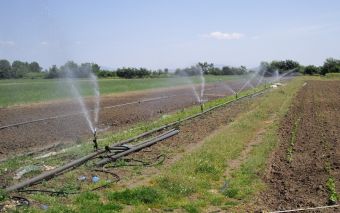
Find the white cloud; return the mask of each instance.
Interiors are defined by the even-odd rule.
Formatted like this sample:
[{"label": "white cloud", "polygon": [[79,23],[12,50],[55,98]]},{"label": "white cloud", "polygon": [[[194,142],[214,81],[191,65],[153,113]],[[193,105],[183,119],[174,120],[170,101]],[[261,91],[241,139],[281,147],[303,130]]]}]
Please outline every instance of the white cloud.
[{"label": "white cloud", "polygon": [[236,40],[240,39],[245,36],[244,34],[240,33],[232,32],[234,33],[225,33],[217,31],[216,32],[212,32],[206,37],[214,38],[212,39],[225,40]]},{"label": "white cloud", "polygon": [[0,46],[6,47],[7,46],[15,46],[15,42],[13,41],[1,41],[0,39]]},{"label": "white cloud", "polygon": [[44,46],[48,45],[48,42],[47,41],[43,41],[39,43]]}]

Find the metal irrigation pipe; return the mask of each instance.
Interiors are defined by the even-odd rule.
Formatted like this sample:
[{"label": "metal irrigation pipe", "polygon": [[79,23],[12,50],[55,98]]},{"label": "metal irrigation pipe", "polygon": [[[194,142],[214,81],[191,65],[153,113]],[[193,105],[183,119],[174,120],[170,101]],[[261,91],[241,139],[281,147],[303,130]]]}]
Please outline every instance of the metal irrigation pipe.
[{"label": "metal irrigation pipe", "polygon": [[[77,167],[83,164],[87,161],[90,160],[95,157],[106,152],[108,150],[104,149],[100,149],[81,158],[75,160],[55,169],[46,172],[27,180],[14,185],[10,186],[6,188],[5,189],[6,192],[11,192],[34,184],[43,180],[47,180],[53,178],[53,177],[58,175],[67,170],[70,169]],[[137,139],[138,135],[132,139],[129,139],[112,145],[111,148],[115,146],[122,145]],[[172,130],[172,131],[167,134],[168,135],[163,135],[162,140],[173,135],[178,133],[178,130]],[[134,147],[128,150],[134,149],[133,150],[133,151],[137,151],[145,147],[141,144],[136,147]],[[156,142],[150,143],[150,142],[145,145],[145,146],[149,146]],[[131,153],[131,151],[129,152],[126,151],[122,153]],[[145,134],[141,134],[144,136],[145,136]],[[140,134],[139,137],[142,137]],[[161,140],[156,141],[157,142]]]},{"label": "metal irrigation pipe", "polygon": [[10,186],[6,188],[5,189],[6,192],[11,192],[34,184],[43,180],[47,180],[52,178],[52,177],[56,176],[66,170],[82,165],[82,164],[98,155],[106,152],[106,150],[99,150],[83,157],[66,164],[65,165],[52,170],[46,172],[27,180],[14,185]]},{"label": "metal irrigation pipe", "polygon": [[118,159],[131,153],[136,152],[144,148],[152,145],[158,142],[173,136],[179,133],[179,130],[171,129],[173,130],[168,131],[165,133],[161,135],[140,143],[125,151],[121,152],[117,154],[112,155],[107,158],[103,159],[95,164],[97,166],[102,166],[107,163],[111,161],[114,161]]}]

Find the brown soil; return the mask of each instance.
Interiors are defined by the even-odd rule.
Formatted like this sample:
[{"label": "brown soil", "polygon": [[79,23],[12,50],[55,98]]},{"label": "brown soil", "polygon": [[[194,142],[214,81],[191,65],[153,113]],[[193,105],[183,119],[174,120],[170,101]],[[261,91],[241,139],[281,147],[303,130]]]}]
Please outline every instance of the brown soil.
[{"label": "brown soil", "polygon": [[[340,81],[308,81],[306,85],[300,90],[289,111],[283,121],[279,132],[280,144],[278,149],[273,155],[271,163],[265,178],[268,190],[261,194],[257,201],[257,205],[269,210],[282,210],[329,205],[329,193],[326,186],[327,179],[330,175],[334,177],[338,194],[340,193],[340,112]],[[298,123],[295,144],[293,145],[292,160],[290,163],[287,159],[288,148],[291,144],[293,128],[298,119],[301,119]],[[320,212],[340,212],[339,208],[323,210]],[[328,164],[331,171],[326,170]]]},{"label": "brown soil", "polygon": [[[197,104],[191,88],[185,87],[163,89],[128,93],[123,95],[107,96],[102,97],[100,101],[101,108],[99,116],[99,123],[98,127],[106,131],[115,132],[127,128],[133,124],[154,119],[170,112]],[[68,143],[76,141],[81,138],[88,138],[92,135],[82,113],[77,115],[69,116],[56,119],[50,119],[43,121],[12,127],[4,129],[0,129],[0,159],[14,154],[25,153],[53,145],[53,144]],[[4,108],[0,108],[0,126],[2,126],[44,118],[56,116],[61,116],[66,114],[79,113],[79,107],[77,103],[69,101],[54,101],[54,102]],[[221,95],[231,95],[231,92],[226,89],[221,83],[207,85],[206,90],[207,96],[203,97],[210,100],[218,98]],[[237,81],[227,83],[232,88],[237,91],[243,84],[243,82]],[[92,110],[93,104],[92,99],[87,99],[86,104]],[[148,101],[144,101],[151,98],[166,97],[170,97]]]}]

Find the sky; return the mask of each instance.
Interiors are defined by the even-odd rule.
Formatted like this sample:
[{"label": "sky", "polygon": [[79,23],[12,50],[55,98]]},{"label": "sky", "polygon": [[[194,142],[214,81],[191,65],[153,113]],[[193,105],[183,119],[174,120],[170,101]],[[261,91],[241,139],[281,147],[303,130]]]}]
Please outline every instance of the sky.
[{"label": "sky", "polygon": [[144,67],[153,69],[164,68],[172,69],[189,66],[200,61],[205,61],[219,65],[256,67],[262,61],[293,59],[305,65],[311,64],[322,65],[323,61],[329,57],[340,58],[340,1],[336,0],[187,0],[47,0],[0,0],[0,59],[30,61],[37,61],[42,67],[47,68],[54,64],[61,65],[71,59],[77,63],[92,62],[106,68],[129,67]]}]

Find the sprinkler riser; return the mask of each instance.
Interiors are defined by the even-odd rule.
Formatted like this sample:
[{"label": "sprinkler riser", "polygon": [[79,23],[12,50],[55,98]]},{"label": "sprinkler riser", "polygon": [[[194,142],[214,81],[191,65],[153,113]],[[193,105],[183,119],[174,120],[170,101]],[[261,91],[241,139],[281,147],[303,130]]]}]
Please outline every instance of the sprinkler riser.
[{"label": "sprinkler riser", "polygon": [[93,134],[94,140],[93,138],[94,148],[96,152],[98,149],[97,137],[96,132],[97,134],[96,129],[95,127]]}]

